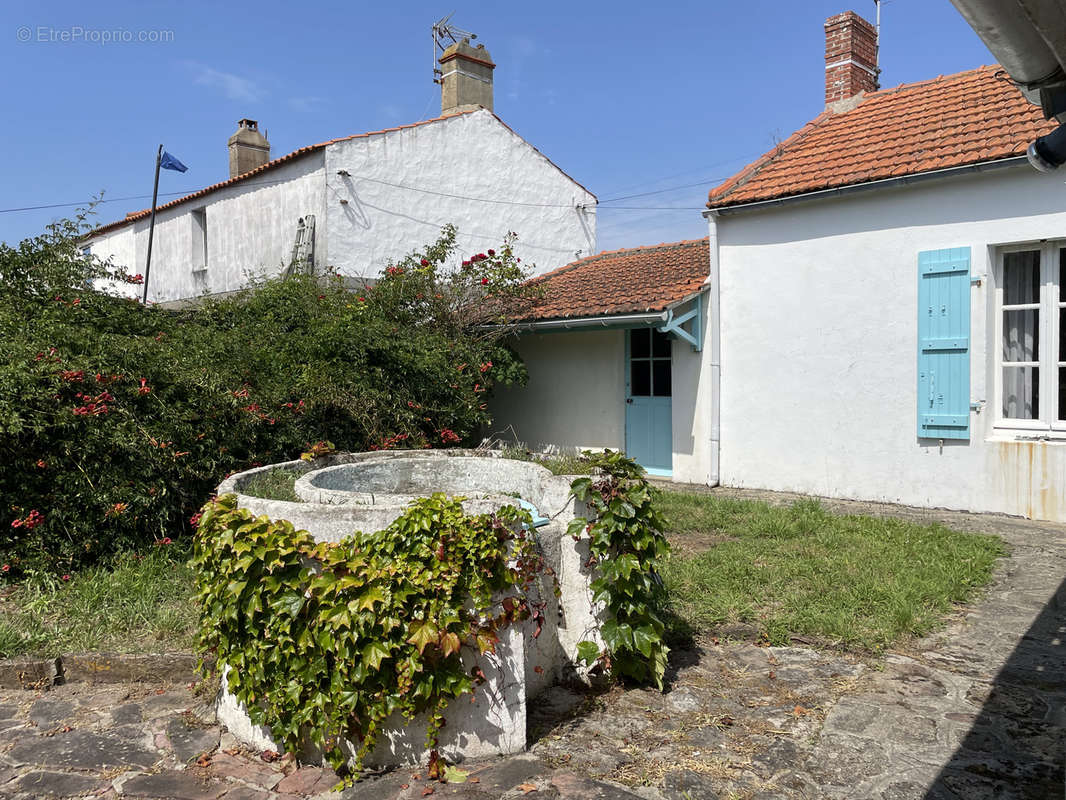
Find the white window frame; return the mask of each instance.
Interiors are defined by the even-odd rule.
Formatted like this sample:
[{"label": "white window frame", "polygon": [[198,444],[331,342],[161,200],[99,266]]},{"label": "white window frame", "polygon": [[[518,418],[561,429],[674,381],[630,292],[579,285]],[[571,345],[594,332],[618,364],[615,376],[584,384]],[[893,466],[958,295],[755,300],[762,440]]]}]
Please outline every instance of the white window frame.
[{"label": "white window frame", "polygon": [[[1058,397],[1059,367],[1066,367],[1066,361],[1059,361],[1059,309],[1066,306],[1066,293],[1059,290],[1060,252],[1066,248],[1066,239],[1038,241],[1001,247],[997,249],[994,295],[993,353],[994,361],[994,427],[1001,432],[1014,434],[1020,438],[1035,436],[1066,439],[1066,419],[1058,420]],[[1039,418],[1031,420],[1003,417],[1003,341],[1004,311],[1034,309],[1039,311],[1039,342],[1036,362],[1007,362],[1014,366],[1030,365],[1038,368]],[[1004,256],[1010,253],[1036,250],[1040,253],[1039,303],[1035,304],[1014,304],[1004,307]]]}]

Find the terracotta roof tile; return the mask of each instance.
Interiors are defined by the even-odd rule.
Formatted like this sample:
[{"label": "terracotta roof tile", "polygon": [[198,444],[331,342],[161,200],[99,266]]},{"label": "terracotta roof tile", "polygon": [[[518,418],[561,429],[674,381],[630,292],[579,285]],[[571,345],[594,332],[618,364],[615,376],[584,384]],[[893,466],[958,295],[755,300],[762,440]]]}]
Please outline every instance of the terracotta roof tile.
[{"label": "terracotta roof tile", "polygon": [[544,295],[526,321],[657,312],[700,291],[709,273],[709,249],[708,238],[605,252],[579,260],[534,279],[531,283],[543,287]]},{"label": "terracotta roof tile", "polygon": [[870,93],[853,110],[837,113],[825,111],[778,146],[709,193],[708,207],[714,208],[762,201],[938,169],[969,165],[1023,155],[1031,140],[1054,129],[1056,122],[1045,120],[1039,108],[1029,103],[998,66],[987,66],[974,70]]}]

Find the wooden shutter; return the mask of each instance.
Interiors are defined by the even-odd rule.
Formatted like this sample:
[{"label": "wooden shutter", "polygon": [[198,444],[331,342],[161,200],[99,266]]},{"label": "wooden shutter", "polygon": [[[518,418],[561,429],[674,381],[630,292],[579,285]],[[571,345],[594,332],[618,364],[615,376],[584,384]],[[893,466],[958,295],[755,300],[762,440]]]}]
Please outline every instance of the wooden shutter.
[{"label": "wooden shutter", "polygon": [[917,413],[919,438],[969,439],[970,389],[970,248],[953,248],[918,253],[918,384]]}]

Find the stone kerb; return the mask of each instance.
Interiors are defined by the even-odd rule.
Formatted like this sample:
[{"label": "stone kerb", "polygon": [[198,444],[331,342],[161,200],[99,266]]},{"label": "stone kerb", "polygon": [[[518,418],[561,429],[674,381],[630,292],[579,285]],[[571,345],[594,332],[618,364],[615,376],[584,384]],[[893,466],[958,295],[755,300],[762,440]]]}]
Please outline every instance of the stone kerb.
[{"label": "stone kerb", "polygon": [[[218,494],[237,493],[239,506],[272,519],[288,519],[297,529],[305,529],[318,541],[337,542],[356,531],[380,531],[403,513],[410,500],[436,491],[472,498],[463,502],[466,513],[484,513],[518,501],[515,495],[532,504],[548,522],[534,532],[545,564],[550,570],[531,594],[545,604],[542,622],[525,621],[506,630],[493,658],[463,649],[463,660],[481,665],[487,679],[471,697],[461,697],[446,709],[448,724],[441,732],[440,751],[451,761],[524,751],[526,702],[562,679],[584,678],[584,670],[574,663],[578,642],[587,639],[603,645],[599,633],[604,611],[593,604],[589,587],[592,577],[586,536],[576,541],[566,534],[569,522],[587,510],[569,494],[572,477],[555,476],[538,464],[500,458],[498,451],[432,450],[339,454],[316,460],[313,466],[296,460],[258,468],[231,476],[218,487]],[[425,719],[389,719],[367,764],[384,766],[415,763],[425,758]],[[228,691],[224,679],[217,707],[218,717],[238,738],[263,749],[277,749],[268,730],[253,726],[245,710]],[[276,501],[246,495],[242,490],[257,474],[279,468],[298,472],[296,492],[305,502]],[[360,501],[347,495],[373,495],[370,503]]]}]

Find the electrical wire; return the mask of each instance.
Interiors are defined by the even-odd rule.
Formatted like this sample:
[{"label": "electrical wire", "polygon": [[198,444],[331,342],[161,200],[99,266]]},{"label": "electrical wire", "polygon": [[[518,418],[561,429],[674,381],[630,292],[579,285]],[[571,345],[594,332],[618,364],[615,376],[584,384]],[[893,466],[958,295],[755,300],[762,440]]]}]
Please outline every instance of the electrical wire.
[{"label": "electrical wire", "polygon": [[[475,197],[391,182],[366,176],[352,176],[354,180],[363,180],[399,189],[465,201],[525,207],[550,208],[575,208],[573,203],[536,203],[494,198]],[[599,201],[592,206],[600,210],[691,210],[691,207],[634,207],[612,206],[606,207],[601,204],[661,194],[699,186],[716,184],[725,178],[712,178],[703,181],[646,192],[622,196]],[[137,195],[62,203],[56,203],[0,209],[0,214],[74,207],[149,199],[152,195]],[[289,182],[291,178],[283,179],[240,183],[243,188],[252,188]],[[174,192],[159,193],[159,197],[189,196],[205,190],[197,189]]]}]

